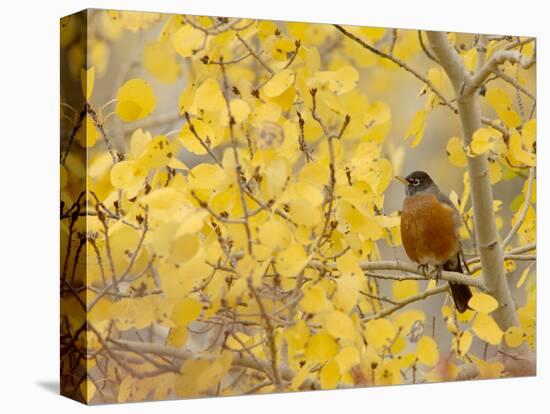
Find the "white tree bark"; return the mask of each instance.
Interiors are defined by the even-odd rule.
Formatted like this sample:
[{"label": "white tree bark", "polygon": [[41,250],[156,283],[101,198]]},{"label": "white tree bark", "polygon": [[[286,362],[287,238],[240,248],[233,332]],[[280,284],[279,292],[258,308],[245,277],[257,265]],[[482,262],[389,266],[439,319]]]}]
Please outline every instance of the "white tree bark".
[{"label": "white tree bark", "polygon": [[[496,219],[493,207],[493,194],[488,171],[488,160],[485,154],[474,157],[468,157],[468,167],[474,216],[474,220],[484,281],[489,291],[499,302],[499,307],[493,314],[495,320],[503,330],[519,324],[516,308],[507,282],[504,266],[504,256],[496,226]],[[472,77],[465,68],[461,57],[450,43],[445,32],[428,32],[427,35],[434,53],[450,79],[456,95],[457,104],[463,132],[464,145],[469,145],[472,139],[473,133],[482,126],[478,98],[478,89],[481,84],[481,72],[488,72],[485,67]],[[492,58],[491,62],[499,62]]]},{"label": "white tree bark", "polygon": [[[468,157],[468,165],[475,227],[484,283],[490,293],[496,298],[500,306],[491,314],[500,327],[505,330],[512,326],[519,326],[519,320],[514,301],[509,288],[504,267],[504,255],[496,226],[496,219],[493,207],[493,194],[488,171],[488,160],[485,154],[474,157]],[[482,126],[478,98],[478,90],[492,70],[509,57],[526,67],[533,63],[523,61],[522,57],[508,51],[498,52],[486,63],[478,61],[478,71],[472,77],[465,68],[462,58],[450,43],[445,32],[426,32],[432,49],[452,83],[455,94],[463,132],[464,144],[469,145],[472,140],[473,133]],[[505,360],[506,369],[514,375],[534,375],[536,371],[536,364],[534,356],[525,343],[519,349],[509,349],[503,341],[500,347],[507,351],[526,355],[521,359],[509,358]],[[478,58],[484,59],[485,53],[479,53]]]}]

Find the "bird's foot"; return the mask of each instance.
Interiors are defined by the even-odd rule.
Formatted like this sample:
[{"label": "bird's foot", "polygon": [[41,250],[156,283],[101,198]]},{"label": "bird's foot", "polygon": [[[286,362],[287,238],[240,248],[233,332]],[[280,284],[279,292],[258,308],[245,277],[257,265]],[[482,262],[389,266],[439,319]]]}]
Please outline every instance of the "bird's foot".
[{"label": "bird's foot", "polygon": [[427,264],[419,264],[417,268],[418,272],[425,276],[429,275],[428,274],[429,265]]},{"label": "bird's foot", "polygon": [[441,265],[436,265],[435,267],[430,274],[431,276],[435,274],[435,279],[436,283],[438,283],[440,279],[442,274],[443,266]]}]

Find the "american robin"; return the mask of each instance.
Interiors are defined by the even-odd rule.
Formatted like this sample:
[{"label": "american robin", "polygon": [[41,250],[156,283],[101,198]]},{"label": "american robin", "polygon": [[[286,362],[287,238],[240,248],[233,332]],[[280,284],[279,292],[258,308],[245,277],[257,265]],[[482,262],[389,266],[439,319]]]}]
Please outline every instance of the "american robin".
[{"label": "american robin", "polygon": [[[458,232],[461,224],[460,214],[447,196],[441,192],[428,174],[422,171],[416,171],[405,177],[395,177],[406,186],[405,197],[401,214],[401,233],[403,245],[409,258],[420,265],[424,272],[427,270],[428,266],[434,266],[438,276],[442,269],[462,273],[461,256],[464,260]],[[468,302],[472,295],[470,288],[466,285],[453,283],[449,283],[451,292],[456,309],[461,313],[468,309]]]}]

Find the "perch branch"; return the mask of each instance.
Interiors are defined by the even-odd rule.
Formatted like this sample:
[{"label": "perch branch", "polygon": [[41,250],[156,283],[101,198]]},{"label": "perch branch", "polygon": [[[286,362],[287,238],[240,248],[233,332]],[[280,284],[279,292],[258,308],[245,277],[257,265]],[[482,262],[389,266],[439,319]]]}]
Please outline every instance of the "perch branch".
[{"label": "perch branch", "polygon": [[406,306],[410,304],[418,301],[423,300],[431,296],[445,292],[448,290],[448,284],[444,284],[444,285],[428,290],[416,295],[410,297],[404,300],[373,315],[367,316],[361,320],[366,321],[376,319],[383,318]]}]

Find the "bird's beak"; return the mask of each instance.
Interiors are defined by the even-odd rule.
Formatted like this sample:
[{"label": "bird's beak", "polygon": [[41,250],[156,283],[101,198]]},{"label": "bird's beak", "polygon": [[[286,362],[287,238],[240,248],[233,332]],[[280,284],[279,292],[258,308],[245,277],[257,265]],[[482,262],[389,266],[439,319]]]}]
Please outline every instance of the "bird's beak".
[{"label": "bird's beak", "polygon": [[409,184],[407,180],[404,178],[400,176],[395,176],[394,178],[400,182],[405,185],[408,185]]}]

